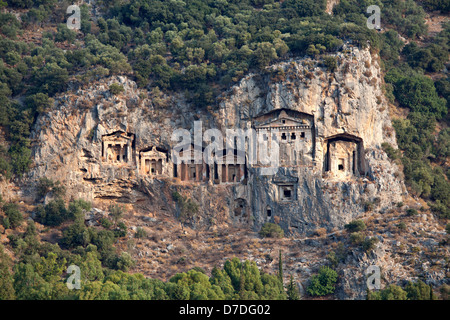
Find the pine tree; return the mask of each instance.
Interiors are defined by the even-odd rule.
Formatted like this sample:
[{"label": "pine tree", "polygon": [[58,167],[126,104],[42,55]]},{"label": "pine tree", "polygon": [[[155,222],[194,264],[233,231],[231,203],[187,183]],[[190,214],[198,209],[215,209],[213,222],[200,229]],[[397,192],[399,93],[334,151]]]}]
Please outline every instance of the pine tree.
[{"label": "pine tree", "polygon": [[300,300],[300,294],[298,289],[295,284],[293,280],[293,275],[291,275],[289,284],[287,288],[287,293],[289,301],[290,300]]},{"label": "pine tree", "polygon": [[279,268],[278,275],[279,280],[283,286],[283,266],[281,250],[279,250],[279,263],[278,270]]}]

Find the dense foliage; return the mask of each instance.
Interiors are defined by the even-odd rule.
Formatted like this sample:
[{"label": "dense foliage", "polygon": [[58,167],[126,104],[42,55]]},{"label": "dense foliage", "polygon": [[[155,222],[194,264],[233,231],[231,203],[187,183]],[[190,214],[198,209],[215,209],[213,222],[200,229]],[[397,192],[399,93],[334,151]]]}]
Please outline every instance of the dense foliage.
[{"label": "dense foliage", "polygon": [[[398,42],[392,34],[388,37],[366,27],[368,1],[343,1],[335,8],[334,16],[324,13],[326,1],[296,0],[281,1],[269,0],[218,1],[214,0],[168,1],[153,0],[113,1],[97,1],[97,7],[103,14],[93,22],[89,6],[81,5],[81,29],[77,32],[66,27],[66,1],[44,0],[39,1],[7,1],[8,9],[27,9],[19,20],[8,11],[0,13],[1,29],[0,52],[0,125],[6,126],[11,146],[7,152],[0,152],[0,169],[3,175],[9,178],[12,172],[21,176],[31,165],[29,146],[30,128],[38,114],[51,108],[53,104],[52,96],[65,90],[70,82],[86,83],[110,75],[125,73],[135,77],[140,86],[158,87],[165,90],[183,90],[191,101],[200,107],[214,104],[216,95],[251,70],[261,70],[269,64],[292,55],[315,55],[338,50],[344,41],[351,40],[363,46],[370,42],[374,49],[382,47],[384,52],[393,55],[398,51]],[[395,25],[399,32],[413,39],[425,34],[424,11],[413,0],[407,1],[376,1],[386,14],[384,18],[389,25]],[[414,63],[417,56],[421,56],[420,67],[433,70],[442,69],[445,49],[438,44],[422,50],[411,48],[408,53]],[[56,26],[56,31],[44,31],[40,45],[24,40],[23,36],[36,25],[43,27]],[[331,71],[335,66],[335,61],[329,59],[325,62]],[[438,3],[427,1],[428,6],[443,6]],[[120,88],[113,86],[112,93],[120,93]]]},{"label": "dense foliage", "polygon": [[388,285],[385,289],[378,291],[368,291],[368,300],[436,300],[436,296],[433,292],[432,287],[419,280],[418,282],[408,282],[406,286],[402,288],[396,285]]},{"label": "dense foliage", "polygon": [[[337,61],[327,54],[338,50],[346,40],[360,46],[370,45],[373,52],[379,52],[385,73],[385,94],[394,103],[408,111],[407,118],[393,121],[399,149],[383,143],[384,151],[402,166],[407,185],[412,193],[428,200],[433,211],[443,218],[450,218],[450,196],[448,158],[450,151],[450,133],[448,121],[449,78],[442,73],[448,63],[450,24],[446,24],[442,32],[428,39],[424,8],[449,13],[448,1],[430,0],[341,0],[331,15],[325,14],[325,0],[215,0],[161,1],[157,0],[95,1],[102,15],[94,19],[87,4],[81,6],[81,29],[77,32],[66,27],[68,1],[53,0],[9,0],[0,2],[0,31],[0,122],[8,143],[0,148],[0,173],[3,180],[22,176],[31,166],[30,131],[36,118],[53,107],[55,95],[65,91],[70,84],[83,85],[107,76],[125,74],[135,79],[139,85],[155,92],[181,91],[198,107],[214,106],[217,95],[238,81],[249,71],[264,72],[265,67],[277,61],[294,56],[312,56],[325,55],[324,64],[331,73],[337,68]],[[28,223],[24,232],[17,231],[24,227],[23,216],[15,203],[2,203],[2,224],[5,229],[14,229],[9,246],[19,260],[15,265],[0,246],[0,299],[233,299],[297,299],[298,295],[291,281],[287,296],[279,277],[261,273],[254,263],[234,259],[227,261],[222,269],[215,268],[209,278],[200,270],[192,270],[176,275],[167,282],[145,278],[139,274],[131,275],[124,272],[134,265],[130,254],[117,252],[112,244],[126,234],[126,226],[120,220],[124,209],[116,206],[110,208],[110,216],[102,219],[102,228],[86,227],[83,215],[90,206],[82,201],[73,201],[67,205],[61,199],[65,187],[44,178],[37,185],[37,201],[51,198],[36,209],[36,220],[48,227],[59,226],[63,231],[58,244],[40,243],[33,221]],[[391,286],[382,291],[368,294],[370,299],[416,299],[433,297],[425,284],[417,283],[403,288]],[[308,292],[312,295],[326,295],[333,292],[336,281],[335,270],[323,268],[312,278]],[[199,204],[177,193],[173,193],[179,212],[179,219],[183,224],[194,223]],[[369,251],[377,240],[365,238],[362,232],[366,226],[356,221],[346,226],[351,234],[351,241]],[[63,282],[68,276],[65,272],[70,264],[79,265],[82,271],[82,289],[70,291]],[[383,33],[368,29],[366,7],[378,4],[382,11]],[[284,236],[277,225],[265,224],[261,230],[261,236]],[[123,88],[116,84],[109,87],[111,94],[121,94]],[[342,259],[336,253],[332,259],[336,265]],[[20,8],[20,19],[10,12]],[[45,30],[42,34],[35,33],[36,25]],[[137,237],[146,237],[142,232],[137,232]]]},{"label": "dense foliage", "polygon": [[[226,261],[223,269],[213,268],[210,278],[199,267],[175,275],[167,282],[146,278],[141,274],[128,274],[124,272],[134,264],[129,254],[125,253],[115,257],[115,264],[111,264],[111,253],[114,234],[87,228],[87,239],[93,234],[94,239],[88,239],[71,252],[62,249],[57,245],[39,243],[33,222],[29,222],[27,229],[20,237],[12,237],[13,249],[20,259],[14,266],[0,245],[0,299],[55,299],[98,300],[159,299],[191,300],[224,299],[287,299],[287,294],[277,276],[261,273],[254,262],[246,261],[242,262],[235,258]],[[69,290],[66,283],[70,275],[67,271],[68,266],[74,264],[80,268],[81,276],[81,289]],[[298,290],[290,287],[288,295],[298,298]]]}]

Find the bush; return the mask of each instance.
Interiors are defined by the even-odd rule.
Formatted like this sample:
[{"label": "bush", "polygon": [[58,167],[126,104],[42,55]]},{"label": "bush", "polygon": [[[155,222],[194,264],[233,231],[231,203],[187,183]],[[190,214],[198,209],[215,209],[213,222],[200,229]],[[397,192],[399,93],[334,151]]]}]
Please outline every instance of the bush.
[{"label": "bush", "polygon": [[136,231],[134,236],[136,237],[134,238],[138,238],[140,239],[145,238],[147,237],[147,233],[143,228],[139,227]]},{"label": "bush", "polygon": [[385,142],[381,144],[382,148],[386,153],[391,160],[396,160],[400,158],[401,154],[399,150],[397,149],[395,149],[388,143]]},{"label": "bush", "polygon": [[450,217],[450,208],[441,202],[441,201],[438,200],[434,203],[429,203],[431,210],[439,215],[439,217],[445,219],[449,219]]},{"label": "bush", "polygon": [[350,236],[350,240],[352,244],[358,245],[362,243],[364,243],[363,242],[365,238],[364,234],[360,232],[352,232]]},{"label": "bush", "polygon": [[129,270],[130,267],[134,266],[135,262],[132,258],[130,254],[126,252],[123,252],[120,256],[117,262],[117,268],[120,270],[125,271],[125,272]]},{"label": "bush", "polygon": [[120,221],[117,225],[117,227],[114,231],[115,236],[119,238],[121,237],[125,237],[127,233],[127,227],[124,222]]},{"label": "bush", "polygon": [[50,193],[53,197],[58,198],[64,196],[66,191],[64,186],[63,185],[62,186],[60,181],[56,181],[56,182],[48,178],[44,177],[39,179],[36,186],[36,195],[38,200],[42,199]]},{"label": "bush", "polygon": [[104,217],[102,217],[99,221],[103,228],[104,227],[106,229],[110,229],[112,227],[113,223],[108,219]]},{"label": "bush", "polygon": [[333,72],[336,71],[337,67],[337,58],[333,56],[327,56],[323,58],[323,63],[329,72]]},{"label": "bush", "polygon": [[23,216],[21,212],[20,212],[17,204],[13,203],[8,203],[3,206],[3,211],[5,212],[6,218],[3,219],[3,224],[6,229],[10,227],[15,228],[21,225],[21,224],[23,220]]},{"label": "bush", "polygon": [[46,206],[39,205],[37,209],[37,213],[36,217],[39,222],[45,225],[50,226],[58,226],[69,218],[69,215],[64,202],[62,199],[51,200]]},{"label": "bush", "polygon": [[84,213],[90,210],[91,210],[91,203],[86,201],[82,199],[78,199],[70,202],[68,208],[68,218],[72,220],[75,220],[80,218],[84,218]]},{"label": "bush", "polygon": [[116,95],[120,94],[124,92],[124,87],[122,85],[115,83],[114,83],[109,86],[109,88],[110,92],[114,95]]},{"label": "bush", "polygon": [[396,285],[389,285],[389,286],[382,290],[377,292],[375,290],[374,292],[370,291],[368,293],[367,299],[370,300],[407,300],[407,293],[400,287]]},{"label": "bush", "polygon": [[281,238],[284,236],[284,232],[279,225],[272,223],[266,222],[262,227],[259,233],[260,236],[264,237]]},{"label": "bush", "polygon": [[418,211],[416,209],[410,208],[406,210],[407,217],[408,216],[414,216],[418,215]]},{"label": "bush", "polygon": [[55,35],[55,42],[62,42],[66,41],[70,43],[71,43],[75,40],[77,33],[74,31],[68,28],[66,24],[59,24],[57,27],[57,32]]},{"label": "bush", "polygon": [[366,229],[366,225],[365,225],[364,221],[360,220],[354,220],[344,226],[347,231],[351,233],[353,232],[357,232],[362,231]]},{"label": "bush", "polygon": [[199,205],[195,201],[191,199],[186,196],[182,196],[181,194],[176,191],[175,190],[172,194],[173,199],[176,201],[180,210],[179,217],[178,217],[180,221],[181,221],[183,225],[193,221],[193,220],[196,216],[199,210]]},{"label": "bush", "polygon": [[91,236],[89,232],[87,227],[84,225],[84,221],[79,220],[75,222],[65,229],[63,230],[61,243],[65,246],[69,248],[75,248],[79,246],[86,247],[91,241]]},{"label": "bush", "polygon": [[401,223],[397,224],[397,227],[401,230],[406,230],[407,228],[406,224],[403,222],[399,222]]},{"label": "bush", "polygon": [[328,267],[324,266],[320,268],[320,269],[318,274],[313,276],[310,281],[307,291],[311,296],[322,296],[334,293],[335,289],[335,285],[337,281],[338,276],[336,271]]},{"label": "bush", "polygon": [[371,237],[373,238],[366,238],[362,243],[362,249],[366,252],[368,252],[374,249],[376,245],[377,242],[378,244],[379,239],[375,237]]},{"label": "bush", "polygon": [[404,290],[407,292],[407,296],[408,300],[436,300],[436,297],[433,292],[432,287],[419,280],[419,281],[415,283],[409,281]]}]

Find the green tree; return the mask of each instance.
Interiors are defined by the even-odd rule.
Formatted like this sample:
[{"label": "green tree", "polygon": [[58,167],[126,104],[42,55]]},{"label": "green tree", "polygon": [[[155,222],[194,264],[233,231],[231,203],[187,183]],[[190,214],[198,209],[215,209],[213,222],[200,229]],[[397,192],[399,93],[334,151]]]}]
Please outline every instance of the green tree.
[{"label": "green tree", "polygon": [[256,49],[254,52],[254,62],[256,66],[260,69],[262,69],[268,65],[269,65],[269,63],[278,58],[277,52],[275,48],[271,43],[267,42],[257,43]]},{"label": "green tree", "polygon": [[11,259],[4,250],[4,246],[0,244],[0,300],[15,300],[15,291],[13,285],[13,276],[11,271],[13,265]]},{"label": "green tree", "polygon": [[117,204],[113,204],[115,205],[110,205],[109,210],[109,215],[112,219],[114,223],[114,227],[116,227],[118,222],[123,216],[124,212],[124,208],[121,206]]},{"label": "green tree", "polygon": [[112,83],[109,87],[111,94],[116,95],[120,94],[124,92],[124,87],[121,85],[117,83]]},{"label": "green tree", "polygon": [[12,228],[16,228],[20,226],[23,220],[23,216],[19,209],[18,205],[14,203],[6,203],[2,208],[5,213],[6,217],[8,218],[8,222],[9,224]]},{"label": "green tree", "polygon": [[37,207],[37,212],[36,217],[39,222],[45,225],[52,226],[58,226],[60,225],[69,218],[68,212],[63,199],[59,198],[50,201],[47,205],[43,206],[41,205]]},{"label": "green tree", "polygon": [[367,299],[370,300],[407,300],[407,292],[402,289],[402,288],[396,285],[391,284],[391,285],[380,291],[369,291],[368,294]]},{"label": "green tree", "polygon": [[419,280],[419,281],[415,283],[409,281],[405,288],[407,295],[408,300],[436,300],[437,298],[433,292],[432,287]]},{"label": "green tree", "polygon": [[282,254],[280,249],[279,251],[279,255],[278,272],[278,278],[281,284],[283,285],[284,281],[283,280],[283,267]]},{"label": "green tree", "polygon": [[262,227],[259,233],[260,236],[262,237],[266,237],[281,238],[284,236],[284,232],[279,225],[273,223],[267,222]]},{"label": "green tree", "polygon": [[289,284],[287,288],[287,295],[289,300],[301,300],[299,290],[295,283],[294,284],[293,275],[291,275]]},{"label": "green tree", "polygon": [[319,274],[315,275],[310,279],[310,283],[306,291],[312,296],[322,296],[334,293],[335,289],[335,285],[337,281],[338,276],[336,272],[332,269],[328,267],[324,266],[319,269]]},{"label": "green tree", "polygon": [[66,41],[69,43],[73,43],[76,37],[76,32],[68,28],[66,24],[59,24],[57,27],[57,32],[55,35],[55,41],[58,42],[62,42]]},{"label": "green tree", "polygon": [[353,232],[357,232],[362,231],[366,229],[366,225],[365,225],[364,221],[360,220],[354,220],[344,226],[347,231],[351,233]]}]

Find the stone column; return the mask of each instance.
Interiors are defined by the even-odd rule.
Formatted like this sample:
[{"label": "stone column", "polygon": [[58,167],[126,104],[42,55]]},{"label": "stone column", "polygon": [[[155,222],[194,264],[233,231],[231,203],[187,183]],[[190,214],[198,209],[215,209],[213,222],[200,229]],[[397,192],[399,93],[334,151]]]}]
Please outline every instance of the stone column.
[{"label": "stone column", "polygon": [[127,162],[133,162],[131,161],[132,159],[132,151],[131,142],[128,142],[127,145]]},{"label": "stone column", "polygon": [[236,178],[236,182],[240,182],[241,181],[242,173],[243,173],[242,168],[242,164],[239,164],[237,170]]},{"label": "stone column", "polygon": [[180,168],[180,179],[183,181],[185,181],[186,165],[183,161],[182,164],[181,162],[179,166]]},{"label": "stone column", "polygon": [[123,148],[123,144],[121,144],[123,143],[119,144],[119,162],[123,162],[124,155]]},{"label": "stone column", "polygon": [[225,181],[223,182],[228,182],[228,164],[226,164],[225,167]]},{"label": "stone column", "polygon": [[145,159],[142,155],[141,157],[141,161],[140,168],[141,166],[140,170],[142,174],[145,174]]},{"label": "stone column", "polygon": [[189,181],[189,169],[190,171],[188,163],[184,163],[184,169],[185,167],[184,174],[184,179],[182,180],[186,181]]},{"label": "stone column", "polygon": [[219,184],[222,182],[222,164],[219,164],[218,162],[217,167],[217,173]]},{"label": "stone column", "polygon": [[195,164],[195,181],[200,181],[201,179],[200,180],[201,172],[201,168],[199,168],[200,165],[199,164]]}]

